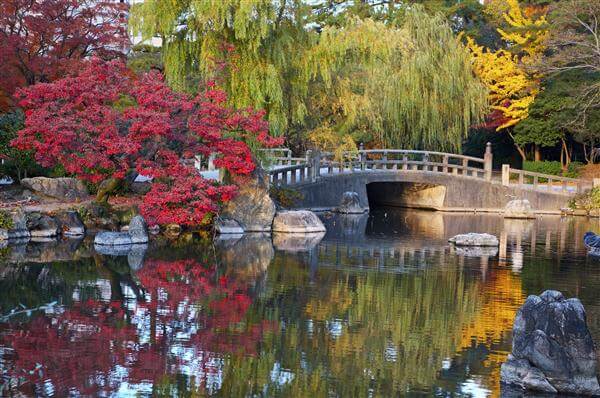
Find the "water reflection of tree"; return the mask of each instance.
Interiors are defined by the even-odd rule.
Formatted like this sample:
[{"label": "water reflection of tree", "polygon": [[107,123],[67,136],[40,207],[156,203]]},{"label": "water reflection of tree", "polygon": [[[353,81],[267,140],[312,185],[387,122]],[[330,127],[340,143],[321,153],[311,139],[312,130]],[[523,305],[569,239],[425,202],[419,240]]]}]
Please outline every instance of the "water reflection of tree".
[{"label": "water reflection of tree", "polygon": [[[272,330],[272,325],[265,322],[247,320],[246,313],[252,301],[248,293],[248,287],[218,273],[216,266],[209,267],[192,260],[154,260],[147,260],[144,267],[135,275],[124,276],[119,282],[109,285],[111,290],[120,289],[117,300],[102,301],[97,297],[59,304],[50,310],[21,321],[15,319],[0,324],[0,336],[1,358],[5,374],[13,387],[21,386],[22,391],[31,394],[43,394],[45,389],[51,388],[55,395],[66,395],[69,391],[87,395],[107,394],[122,387],[124,381],[135,390],[147,388],[176,393],[193,389],[209,392],[220,385],[226,355],[233,353],[241,355],[255,355],[257,342],[261,340],[265,330]],[[68,293],[73,294],[83,281],[77,279],[72,286],[65,286]],[[187,381],[180,386],[182,378]]]},{"label": "water reflection of tree", "polygon": [[[312,277],[299,256],[289,255],[277,258],[269,269],[268,284],[263,298],[255,307],[256,311],[276,317],[285,327],[267,343],[260,358],[247,359],[251,364],[240,362],[231,369],[246,369],[251,374],[236,374],[243,380],[249,379],[244,388],[226,383],[224,393],[257,394],[266,386],[271,393],[284,392],[292,396],[305,396],[309,394],[344,396],[363,396],[369,394],[388,396],[405,392],[409,389],[429,389],[434,383],[444,361],[452,356],[460,346],[462,328],[472,320],[479,305],[477,292],[478,284],[454,264],[442,269],[426,269],[411,274],[393,275],[382,273],[356,273],[321,269]],[[293,369],[293,376],[273,377],[273,363],[284,369]],[[265,356],[274,362],[265,362]],[[261,372],[271,371],[270,376]]]}]

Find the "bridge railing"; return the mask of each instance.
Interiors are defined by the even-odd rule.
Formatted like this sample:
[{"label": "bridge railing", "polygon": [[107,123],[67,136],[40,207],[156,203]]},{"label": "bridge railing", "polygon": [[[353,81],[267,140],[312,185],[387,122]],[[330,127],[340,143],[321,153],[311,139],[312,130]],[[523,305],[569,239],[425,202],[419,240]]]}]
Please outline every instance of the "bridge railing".
[{"label": "bridge railing", "polygon": [[503,186],[515,186],[526,189],[530,189],[538,191],[545,191],[568,194],[577,193],[582,193],[584,190],[592,188],[592,183],[584,180],[545,174],[510,168],[510,165],[504,164],[502,167],[502,173],[501,178]]},{"label": "bridge railing", "polygon": [[362,149],[354,153],[344,153],[341,160],[335,159],[333,153],[321,153],[320,162],[319,175],[327,175],[359,171],[398,170],[443,173],[491,180],[492,171],[491,162],[491,149],[487,158],[479,158],[463,155],[457,155],[432,151],[406,150],[366,150]]}]

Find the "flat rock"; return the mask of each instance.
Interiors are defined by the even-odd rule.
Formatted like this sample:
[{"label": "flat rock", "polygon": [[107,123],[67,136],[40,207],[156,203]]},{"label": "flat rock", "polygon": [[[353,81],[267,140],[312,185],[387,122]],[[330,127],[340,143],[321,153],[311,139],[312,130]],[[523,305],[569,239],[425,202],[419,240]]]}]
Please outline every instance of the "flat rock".
[{"label": "flat rock", "polygon": [[39,194],[59,199],[68,200],[80,200],[89,196],[87,189],[81,180],[65,177],[58,178],[35,177],[31,178],[25,178],[21,180],[21,185]]},{"label": "flat rock", "polygon": [[513,342],[511,354],[501,368],[501,380],[503,384],[526,390],[565,394],[592,395],[600,395],[600,387],[597,377],[597,360],[595,346],[587,326],[585,311],[578,298],[566,299],[559,291],[547,290],[539,296],[529,296],[516,315],[513,328]]},{"label": "flat rock", "polygon": [[295,211],[278,211],[275,216],[272,228],[273,232],[290,233],[309,233],[326,232],[326,228],[316,214],[310,211],[304,210],[299,210]]},{"label": "flat rock", "polygon": [[454,250],[457,255],[468,257],[495,257],[498,253],[498,247],[494,246],[456,246]]},{"label": "flat rock", "polygon": [[97,233],[94,239],[94,245],[106,245],[111,246],[126,245],[130,245],[133,243],[130,236],[128,232],[119,232],[105,231]]},{"label": "flat rock", "polygon": [[517,200],[512,200],[507,203],[504,209],[504,213],[503,214],[505,218],[516,218],[529,219],[536,218],[529,200],[523,199],[525,200],[515,199]]},{"label": "flat rock", "polygon": [[499,246],[499,242],[496,236],[490,234],[484,233],[469,233],[465,234],[460,234],[453,237],[449,239],[449,242],[453,243],[457,246],[490,246],[495,247]]}]

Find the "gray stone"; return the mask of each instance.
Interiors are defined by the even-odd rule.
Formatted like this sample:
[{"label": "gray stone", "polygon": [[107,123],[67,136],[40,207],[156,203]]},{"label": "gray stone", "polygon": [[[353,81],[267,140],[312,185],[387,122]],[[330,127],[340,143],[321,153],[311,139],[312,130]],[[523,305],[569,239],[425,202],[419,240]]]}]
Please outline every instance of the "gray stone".
[{"label": "gray stone", "polygon": [[492,246],[456,246],[454,249],[456,254],[461,256],[470,257],[495,257],[498,253],[498,247]]},{"label": "gray stone", "polygon": [[358,192],[348,191],[343,193],[341,202],[339,206],[336,210],[338,213],[347,214],[359,214],[363,213],[369,209],[363,208],[360,204],[360,198]]},{"label": "gray stone", "polygon": [[219,218],[215,223],[215,230],[220,234],[243,234],[244,232],[243,228],[239,224],[236,220],[226,219]]},{"label": "gray stone", "polygon": [[29,213],[27,217],[27,227],[29,230],[31,237],[43,238],[54,237],[58,235],[59,229],[59,224],[57,220],[53,217],[46,214],[36,213]]},{"label": "gray stone", "polygon": [[449,242],[453,243],[457,246],[490,246],[495,247],[499,246],[499,242],[496,236],[490,234],[484,233],[469,233],[465,234],[460,234],[453,237],[449,239]]},{"label": "gray stone", "polygon": [[517,313],[513,328],[513,344],[511,354],[501,368],[501,380],[503,384],[527,390],[565,394],[600,395],[600,386],[596,375],[597,369],[597,359],[593,340],[587,327],[585,311],[582,304],[577,298],[567,299],[558,291],[547,290],[539,296],[530,295]]},{"label": "gray stone", "polygon": [[504,209],[504,214],[503,212],[505,218],[516,218],[527,219],[536,218],[529,200],[526,199],[522,200],[518,199],[516,200],[512,200],[507,203]]},{"label": "gray stone", "polygon": [[130,245],[133,243],[130,236],[128,232],[120,232],[104,231],[96,234],[94,241],[94,245],[106,245],[111,246],[126,245]]},{"label": "gray stone", "polygon": [[31,178],[26,178],[21,180],[21,185],[29,189],[42,195],[65,200],[79,200],[87,198],[89,195],[87,190],[83,182],[74,178],[69,178],[65,177],[59,178],[35,177]]},{"label": "gray stone", "polygon": [[143,217],[139,215],[135,215],[131,220],[129,224],[128,233],[131,239],[131,242],[135,244],[140,243],[148,243],[148,237],[147,226],[145,221]]},{"label": "gray stone", "polygon": [[27,218],[25,213],[21,209],[17,209],[6,213],[8,213],[12,219],[12,228],[6,229],[0,228],[0,241],[12,239],[26,239],[30,237],[30,233],[27,227]]},{"label": "gray stone", "polygon": [[85,227],[79,216],[77,212],[73,211],[68,211],[66,212],[62,212],[56,215],[56,220],[58,221],[60,230],[64,236],[81,236],[85,234]]},{"label": "gray stone", "polygon": [[272,227],[273,232],[292,233],[307,233],[326,232],[326,228],[316,214],[310,211],[304,210],[300,210],[296,211],[280,211],[276,213]]},{"label": "gray stone", "polygon": [[276,210],[275,204],[269,195],[269,176],[258,166],[249,178],[249,182],[242,185],[234,199],[225,204],[221,213],[221,217],[228,219],[235,220],[245,232],[270,232]]}]

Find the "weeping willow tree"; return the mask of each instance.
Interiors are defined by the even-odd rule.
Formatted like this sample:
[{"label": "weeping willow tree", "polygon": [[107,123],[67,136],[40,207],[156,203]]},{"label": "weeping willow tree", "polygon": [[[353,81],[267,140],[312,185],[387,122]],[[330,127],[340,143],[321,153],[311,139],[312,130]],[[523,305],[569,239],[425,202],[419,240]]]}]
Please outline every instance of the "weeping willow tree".
[{"label": "weeping willow tree", "polygon": [[167,79],[175,88],[183,90],[195,90],[200,81],[214,80],[227,92],[232,106],[242,108],[250,106],[266,110],[272,132],[277,135],[285,134],[289,122],[304,120],[306,112],[304,101],[307,90],[307,83],[296,62],[301,59],[304,51],[313,44],[315,35],[303,26],[304,16],[308,9],[298,0],[147,0],[133,5],[130,22],[133,31],[145,39],[158,35],[163,38],[163,55]]},{"label": "weeping willow tree", "polygon": [[314,90],[311,105],[319,112],[309,112],[322,116],[317,125],[327,124],[344,137],[348,133],[361,140],[374,139],[377,144],[389,147],[420,148],[447,150],[458,150],[471,125],[482,121],[487,109],[486,90],[473,73],[468,52],[455,36],[442,14],[429,15],[417,7],[407,11],[401,27],[379,22],[355,19],[343,27],[324,28],[318,43],[311,51],[307,62],[313,78],[321,81],[320,90]]},{"label": "weeping willow tree", "polygon": [[214,80],[229,94],[230,105],[240,108],[250,106],[266,110],[272,134],[283,135],[300,131],[303,138],[312,138],[313,144],[331,150],[337,140],[339,147],[352,148],[352,142],[370,142],[388,147],[411,147],[457,151],[470,125],[481,121],[486,105],[486,91],[472,73],[469,55],[453,34],[443,15],[430,15],[417,6],[409,8],[397,27],[392,23],[349,16],[340,24],[320,26],[318,30],[311,25],[311,2],[306,0],[146,0],[134,5],[130,22],[134,31],[146,38],[157,35],[163,37],[163,58],[168,81],[179,90],[193,90],[200,81]]}]

